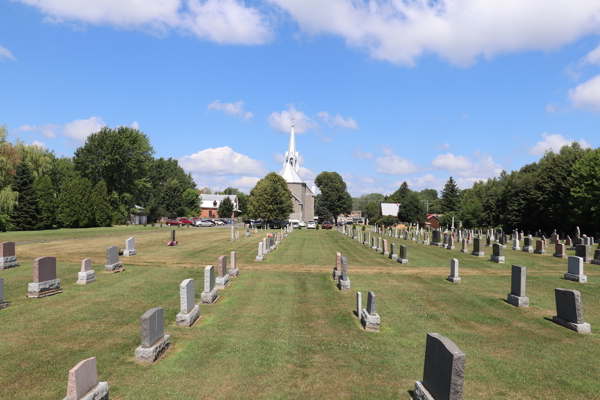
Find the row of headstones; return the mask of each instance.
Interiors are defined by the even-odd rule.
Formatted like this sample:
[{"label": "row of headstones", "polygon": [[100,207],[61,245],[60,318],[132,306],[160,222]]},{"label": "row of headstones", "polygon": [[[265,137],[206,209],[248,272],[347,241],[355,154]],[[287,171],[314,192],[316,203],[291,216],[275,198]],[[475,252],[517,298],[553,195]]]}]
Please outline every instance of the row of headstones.
[{"label": "row of headstones", "polygon": [[263,261],[266,255],[275,250],[276,250],[277,246],[281,243],[283,239],[288,237],[288,233],[293,230],[286,225],[280,232],[273,234],[268,234],[262,241],[258,243],[258,249],[256,259],[256,261]]},{"label": "row of headstones", "polygon": [[358,242],[371,247],[371,249],[380,253],[401,264],[408,264],[407,246],[403,245],[400,246],[400,253],[398,254],[396,250],[396,243],[392,243],[391,246],[388,246],[388,240],[380,236],[378,237],[372,236],[370,232],[366,232],[358,231],[358,236],[355,238]]}]

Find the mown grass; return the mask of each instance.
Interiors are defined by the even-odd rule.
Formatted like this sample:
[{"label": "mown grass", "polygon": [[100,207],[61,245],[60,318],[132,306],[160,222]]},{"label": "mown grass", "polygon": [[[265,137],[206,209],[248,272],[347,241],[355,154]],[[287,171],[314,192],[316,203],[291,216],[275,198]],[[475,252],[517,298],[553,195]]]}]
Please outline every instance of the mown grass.
[{"label": "mown grass", "polygon": [[[30,243],[16,246],[21,268],[0,271],[6,285],[5,298],[12,304],[0,313],[0,399],[57,399],[65,396],[68,370],[84,358],[97,356],[99,380],[108,381],[111,399],[270,398],[409,398],[415,380],[422,379],[425,333],[437,332],[452,339],[466,354],[465,399],[527,399],[600,398],[600,341],[597,334],[580,335],[547,321],[554,313],[554,287],[575,288],[582,292],[587,322],[600,330],[599,266],[586,265],[587,285],[562,280],[567,261],[552,257],[505,250],[506,264],[496,264],[482,258],[397,239],[387,239],[409,246],[409,265],[401,265],[334,231],[296,231],[261,263],[255,261],[257,244],[265,232],[231,243],[229,229],[178,229],[179,246],[167,247],[168,230],[146,228],[145,235],[131,235],[131,230],[112,228],[101,233],[80,231],[46,233],[45,243]],[[241,274],[213,306],[200,305],[202,318],[191,328],[176,327],[174,323],[179,307],[179,283],[188,277],[197,279],[199,297],[204,266],[235,249]],[[155,365],[136,364],[133,353],[139,344],[139,318],[149,307],[165,306],[165,332],[171,335],[172,347]],[[56,255],[63,294],[41,299],[25,298],[33,257]],[[363,332],[354,314],[356,289],[362,292],[365,304],[368,290],[376,291],[381,322],[381,334]],[[104,248],[110,245],[121,245],[128,236],[136,236],[138,256],[123,259],[127,270],[117,274],[103,274]],[[510,264],[527,265],[530,308],[518,309],[504,302],[510,287]],[[353,290],[342,294],[333,285],[330,275],[337,251],[348,257]],[[75,285],[80,260],[91,256],[98,282],[84,286]],[[462,283],[454,285],[446,281],[451,257],[460,259]]]}]

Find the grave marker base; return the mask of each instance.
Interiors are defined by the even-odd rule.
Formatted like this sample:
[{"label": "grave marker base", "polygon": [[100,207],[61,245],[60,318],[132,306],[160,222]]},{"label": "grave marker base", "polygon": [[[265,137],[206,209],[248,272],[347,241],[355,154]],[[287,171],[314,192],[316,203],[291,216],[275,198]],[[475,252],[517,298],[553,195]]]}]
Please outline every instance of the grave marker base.
[{"label": "grave marker base", "polygon": [[33,298],[41,298],[51,296],[53,295],[62,293],[64,291],[61,289],[54,289],[56,290],[52,290],[39,293],[31,293],[31,292],[26,295],[26,297]]},{"label": "grave marker base", "polygon": [[568,280],[581,283],[587,283],[587,275],[583,275],[573,274],[566,272],[568,273],[564,273],[564,279],[567,280]]},{"label": "grave marker base", "polygon": [[78,279],[75,283],[82,285],[94,283],[96,280],[95,275],[95,271],[93,270],[89,270],[91,271],[79,272],[78,275]]},{"label": "grave marker base", "polygon": [[522,297],[516,296],[510,293],[508,295],[507,302],[512,305],[516,307],[528,307],[529,305],[529,298],[527,297]]},{"label": "grave marker base", "polygon": [[362,327],[367,331],[374,332],[380,332],[380,318],[379,314],[371,315],[368,313],[366,309],[362,309],[360,318]]},{"label": "grave marker base", "polygon": [[415,384],[415,389],[413,393],[413,400],[435,400],[431,394],[426,390],[421,381],[416,381]]},{"label": "grave marker base", "polygon": [[264,260],[264,257],[262,256],[257,256],[255,260],[256,261],[260,261],[260,262]]},{"label": "grave marker base", "polygon": [[591,259],[591,264],[598,265],[600,265],[600,260],[593,259],[592,261]]},{"label": "grave marker base", "polygon": [[389,252],[383,252],[383,255],[387,257],[390,255]]},{"label": "grave marker base", "polygon": [[504,263],[505,261],[505,257],[503,256],[498,256],[492,255],[490,260],[496,263]]},{"label": "grave marker base", "polygon": [[237,268],[233,270],[229,270],[229,274],[228,274],[230,278],[235,278],[239,276],[240,274],[240,270],[241,269]]},{"label": "grave marker base", "polygon": [[[109,400],[108,382],[100,382],[87,393],[77,400]],[[63,400],[70,400],[66,396]]]},{"label": "grave marker base", "polygon": [[396,261],[401,264],[408,264],[408,259],[397,258],[397,260]]},{"label": "grave marker base", "polygon": [[148,348],[138,347],[135,351],[136,361],[141,362],[153,362],[157,361],[160,357],[168,348],[170,344],[169,340],[170,336],[165,334],[164,337],[160,339],[152,346]]},{"label": "grave marker base", "polygon": [[454,250],[455,248],[455,246],[448,246],[448,244],[445,248],[450,250]]},{"label": "grave marker base", "polygon": [[558,316],[553,316],[552,319],[553,322],[564,327],[572,330],[579,333],[587,334],[591,334],[591,327],[589,323],[585,323],[579,324],[568,321]]},{"label": "grave marker base", "polygon": [[222,290],[229,286],[229,276],[228,274],[223,277],[217,277],[215,283],[215,287]]},{"label": "grave marker base", "polygon": [[398,255],[396,254],[391,254],[390,257],[392,260],[397,261],[398,257]]},{"label": "grave marker base", "polygon": [[124,250],[123,255],[124,256],[131,256],[136,255],[136,250]]},{"label": "grave marker base", "polygon": [[546,251],[544,250],[535,250],[534,253],[537,254],[546,254]]},{"label": "grave marker base", "polygon": [[3,302],[5,303],[0,303],[0,310],[1,310],[8,307],[10,303],[8,302]]},{"label": "grave marker base", "polygon": [[179,326],[191,327],[194,323],[194,322],[200,318],[200,312],[199,305],[196,305],[190,312],[186,314],[178,313],[176,316],[176,325]]},{"label": "grave marker base", "polygon": [[447,279],[447,281],[454,283],[459,283],[461,282],[461,278],[460,277],[456,277],[448,276]]},{"label": "grave marker base", "polygon": [[107,273],[116,273],[124,271],[123,263],[119,261],[119,262],[113,264],[107,265],[104,266],[104,272]]},{"label": "grave marker base", "polygon": [[469,253],[469,249],[461,249],[460,252],[467,253]]},{"label": "grave marker base", "polygon": [[524,252],[528,252],[532,253],[533,251],[533,247],[531,246],[523,246],[522,251]]},{"label": "grave marker base", "polygon": [[8,256],[6,257],[0,257],[0,270],[19,267],[21,263],[17,263],[16,256]]},{"label": "grave marker base", "polygon": [[216,303],[219,297],[217,295],[217,289],[215,288],[210,292],[202,292],[201,295],[201,304],[212,304]]},{"label": "grave marker base", "polygon": [[339,279],[338,282],[337,286],[340,291],[347,291],[351,290],[351,281],[349,280],[345,280]]},{"label": "grave marker base", "polygon": [[559,254],[555,253],[554,252],[553,257],[561,258],[565,258],[567,257],[566,254]]},{"label": "grave marker base", "polygon": [[513,246],[512,249],[513,250],[520,251],[521,249],[521,248],[517,246]]},{"label": "grave marker base", "polygon": [[472,251],[472,253],[471,254],[478,257],[485,257],[485,256],[484,252],[480,252]]},{"label": "grave marker base", "polygon": [[62,293],[62,291],[60,288],[60,279],[54,279],[49,281],[39,282],[33,282],[28,284],[28,292],[27,297],[35,298],[40,297],[45,297],[54,294],[57,292]]}]

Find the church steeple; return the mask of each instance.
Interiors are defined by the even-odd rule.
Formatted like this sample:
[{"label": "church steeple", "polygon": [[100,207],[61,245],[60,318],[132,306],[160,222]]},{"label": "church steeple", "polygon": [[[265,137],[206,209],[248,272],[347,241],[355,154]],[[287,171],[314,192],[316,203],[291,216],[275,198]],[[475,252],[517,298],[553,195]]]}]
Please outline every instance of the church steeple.
[{"label": "church steeple", "polygon": [[299,172],[299,164],[298,157],[299,159],[299,154],[296,150],[295,127],[295,122],[292,118],[291,127],[291,132],[288,145],[288,150],[285,154],[284,170],[288,163],[296,172]]}]

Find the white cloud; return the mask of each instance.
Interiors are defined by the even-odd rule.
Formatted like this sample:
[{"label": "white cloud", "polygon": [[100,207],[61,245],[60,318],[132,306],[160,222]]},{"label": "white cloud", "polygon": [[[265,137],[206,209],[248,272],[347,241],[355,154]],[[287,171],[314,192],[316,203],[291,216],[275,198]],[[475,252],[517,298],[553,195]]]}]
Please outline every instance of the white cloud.
[{"label": "white cloud", "polygon": [[2,46],[0,46],[0,60],[2,60],[4,58],[14,61],[16,61],[17,60],[15,56],[13,55],[11,51],[6,48]]},{"label": "white cloud", "polygon": [[[571,145],[575,140],[566,138],[560,134],[549,134],[545,132],[541,134],[542,140],[538,142],[532,147],[529,150],[529,154],[536,156],[543,156],[546,150],[552,150],[555,152],[559,152],[562,147]],[[589,148],[590,146],[588,142],[581,138],[578,142],[582,148]]]},{"label": "white cloud", "polygon": [[440,155],[436,156],[432,162],[432,165],[437,168],[449,171],[465,170],[471,168],[471,160],[463,156],[454,156],[451,152],[444,155]]},{"label": "white cloud", "polygon": [[303,180],[307,181],[311,181],[315,179],[316,175],[317,174],[307,168],[301,166],[299,169],[299,175]]},{"label": "white cloud", "polygon": [[332,126],[330,122],[330,117],[328,113],[329,112],[323,111],[317,113],[317,116],[321,118],[326,125]]},{"label": "white cloud", "polygon": [[76,120],[72,122],[66,124],[63,130],[63,134],[72,140],[75,145],[83,144],[88,136],[93,133],[99,132],[103,127],[107,125],[104,120],[100,117],[95,116],[88,119],[82,120]]},{"label": "white cloud", "polygon": [[311,34],[329,33],[342,37],[349,46],[365,49],[373,58],[384,60],[400,65],[413,66],[419,57],[432,53],[457,65],[471,65],[480,55],[488,59],[499,54],[532,50],[549,51],[573,42],[586,35],[598,33],[598,19],[600,15],[600,5],[598,0],[571,0],[567,8],[562,0],[494,1],[468,0],[444,0],[434,1],[422,0],[400,1],[298,0],[269,0],[288,12],[304,32]]},{"label": "white cloud", "polygon": [[139,29],[154,33],[164,34],[172,30],[187,34],[192,34],[201,39],[226,44],[240,44],[251,45],[262,44],[270,40],[272,33],[266,17],[256,8],[246,6],[245,1],[233,0],[111,0],[77,1],[73,0],[15,0],[35,7],[48,16],[47,20],[58,23],[65,22],[100,25],[111,25],[125,29]]},{"label": "white cloud", "polygon": [[264,162],[252,159],[245,155],[236,152],[227,146],[222,147],[206,149],[191,155],[180,158],[180,165],[187,171],[199,173],[218,175],[256,175],[263,176],[266,172]]},{"label": "white cloud", "polygon": [[221,111],[225,113],[230,116],[237,117],[247,121],[251,120],[254,115],[253,113],[245,110],[244,107],[245,102],[240,100],[233,103],[221,103],[220,100],[216,100],[208,105],[208,110],[216,110]]},{"label": "white cloud", "polygon": [[381,181],[369,175],[365,174],[361,176],[357,175],[353,173],[342,173],[342,177],[347,185],[349,193],[353,196],[357,197],[363,194],[374,193],[390,193],[390,191],[385,188]]},{"label": "white cloud", "polygon": [[31,145],[36,146],[43,148],[46,148],[46,146],[43,142],[35,140],[35,141],[32,142]]},{"label": "white cloud", "polygon": [[451,147],[448,142],[445,142],[441,145],[436,145],[436,149],[439,150],[443,150],[447,149]]},{"label": "white cloud", "polygon": [[569,89],[568,96],[570,100],[575,108],[593,111],[600,111],[600,75],[596,75],[596,76],[583,83],[582,83],[573,89]]},{"label": "white cloud", "polygon": [[353,154],[354,157],[360,159],[372,159],[373,155],[373,153],[371,152],[363,152],[361,148],[358,147],[354,149]]},{"label": "white cloud", "polygon": [[339,114],[338,114],[334,117],[333,124],[337,125],[343,128],[354,129],[359,129],[357,122],[351,117],[349,117],[345,119]]},{"label": "white cloud", "polygon": [[595,65],[600,65],[600,46],[598,46],[587,54],[583,59],[583,60],[586,64]]},{"label": "white cloud", "polygon": [[319,127],[318,123],[309,117],[303,112],[296,109],[294,105],[290,105],[287,110],[280,112],[273,112],[268,118],[268,122],[271,127],[286,133],[290,133],[292,119],[294,119],[295,125],[295,133],[301,134],[310,129],[316,129]]},{"label": "white cloud", "polygon": [[559,107],[559,105],[554,103],[549,103],[546,107],[546,112],[550,114],[555,114],[557,111]]},{"label": "white cloud", "polygon": [[228,186],[235,187],[233,188],[245,189],[245,191],[252,189],[261,178],[256,177],[252,177],[244,176],[243,177],[230,181]]},{"label": "white cloud", "polygon": [[36,132],[41,133],[45,136],[49,138],[55,138],[57,131],[61,128],[57,125],[51,124],[47,124],[39,126],[22,125],[15,130],[18,132]]},{"label": "white cloud", "polygon": [[[410,189],[415,190],[421,190],[426,188],[440,190],[442,189],[446,181],[447,180],[438,178],[431,174],[426,175],[421,177],[414,177],[406,181]],[[394,187],[399,187],[403,182],[398,180],[394,185]]]},{"label": "white cloud", "polygon": [[382,152],[384,156],[376,158],[376,171],[380,173],[394,175],[404,175],[413,173],[419,171],[419,166],[409,160],[394,154],[392,149],[387,146],[381,146]]},{"label": "white cloud", "polygon": [[140,130],[140,124],[136,121],[134,121],[131,126],[133,128],[137,130]]}]

